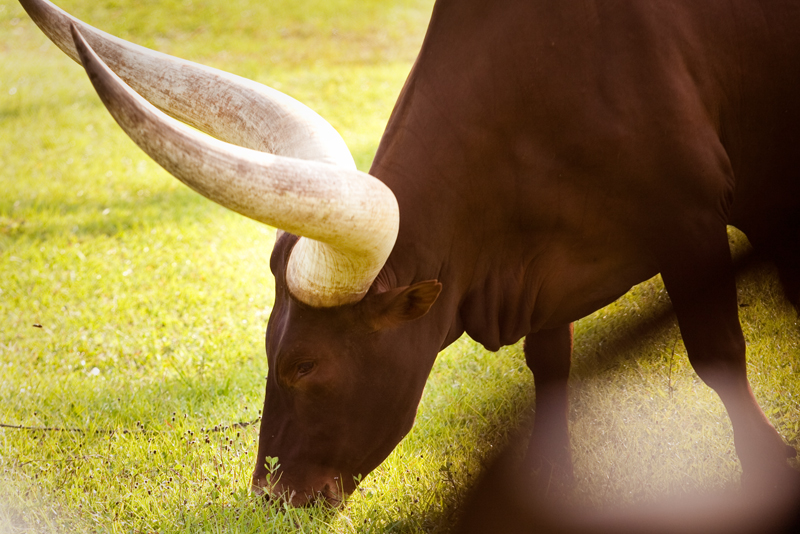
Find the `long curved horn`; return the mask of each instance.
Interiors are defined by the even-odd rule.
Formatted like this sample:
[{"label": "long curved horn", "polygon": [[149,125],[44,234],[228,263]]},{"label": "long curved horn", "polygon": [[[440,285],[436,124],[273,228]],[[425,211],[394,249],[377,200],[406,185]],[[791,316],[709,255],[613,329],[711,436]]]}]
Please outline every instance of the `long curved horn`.
[{"label": "long curved horn", "polygon": [[46,0],[20,0],[21,4],[41,30],[69,57],[80,63],[70,32],[70,25],[75,24],[88,43],[109,67],[139,94],[165,113],[219,139],[244,147],[290,157],[326,162],[356,168],[352,157],[341,137],[331,125],[312,110],[294,99],[273,89],[229,73],[154,51],[107,34],[73,17]]},{"label": "long curved horn", "polygon": [[[82,36],[71,18],[62,12],[57,14],[70,24],[74,47],[62,46],[79,57],[105,105],[126,133],[157,162],[187,185],[210,199],[251,218],[302,236],[292,253],[287,272],[288,289],[300,300],[314,306],[335,306],[361,300],[387,259],[396,239],[399,217],[396,200],[390,190],[375,178],[354,169],[350,155],[344,165],[298,159],[298,153],[289,157],[265,153],[204,136],[161,112],[130,88],[105,65]],[[280,94],[262,86],[215,70],[213,78],[234,88]],[[299,108],[299,115],[306,115],[305,106],[296,102],[288,112],[277,105],[264,114],[276,113],[279,119]],[[154,53],[161,62],[165,56],[123,42],[125,48],[132,47],[141,67],[143,57]],[[190,64],[192,77],[205,71],[206,67]],[[214,134],[214,122],[226,124],[223,111],[221,120],[206,122]],[[42,0],[32,0],[40,7],[57,9]],[[235,129],[221,128],[223,138],[235,133]],[[120,41],[111,37],[115,47]],[[167,60],[185,63],[166,56]]]},{"label": "long curved horn", "polygon": [[253,219],[303,236],[292,251],[287,272],[288,289],[300,300],[314,306],[333,306],[356,302],[362,298],[387,259],[396,239],[399,222],[399,211],[394,195],[383,183],[366,173],[330,164],[273,155],[233,145],[199,133],[159,111],[129,87],[105,65],[73,25],[71,29],[79,56],[98,94],[113,117],[134,142],[170,173],[197,192],[218,203]]}]

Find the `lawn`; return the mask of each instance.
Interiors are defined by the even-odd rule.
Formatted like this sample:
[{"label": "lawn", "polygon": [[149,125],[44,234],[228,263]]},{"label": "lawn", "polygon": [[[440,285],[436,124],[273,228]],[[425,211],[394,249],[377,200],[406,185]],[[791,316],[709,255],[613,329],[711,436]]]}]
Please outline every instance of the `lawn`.
[{"label": "lawn", "polygon": [[[446,532],[468,487],[527,410],[534,392],[520,345],[490,354],[465,337],[442,353],[431,375],[413,431],[340,510],[290,509],[264,503],[247,492],[254,461],[258,425],[230,426],[259,417],[267,369],[263,338],[273,292],[268,262],[275,231],[236,215],[194,194],[155,165],[120,131],[97,98],[83,71],[45,38],[14,0],[0,0],[0,401],[0,424],[81,430],[36,431],[0,428],[0,532]],[[101,29],[143,45],[252,78],[298,98],[327,118],[343,134],[361,170],[367,170],[394,102],[422,41],[432,0],[59,0],[60,7]],[[730,424],[718,399],[691,370],[661,282],[657,277],[577,324],[571,419],[578,486],[573,499],[591,505],[642,501],[670,494],[735,487],[739,480]],[[762,406],[788,442],[800,447],[800,336],[796,316],[781,296],[772,270],[759,266],[742,271],[739,297],[750,357],[750,377]],[[737,254],[747,251],[746,239],[730,231]]]}]

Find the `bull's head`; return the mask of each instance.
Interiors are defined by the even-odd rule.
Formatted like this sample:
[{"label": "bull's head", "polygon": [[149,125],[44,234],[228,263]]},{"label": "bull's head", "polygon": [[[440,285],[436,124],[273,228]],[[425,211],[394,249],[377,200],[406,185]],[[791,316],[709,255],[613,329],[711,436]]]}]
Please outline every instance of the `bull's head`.
[{"label": "bull's head", "polygon": [[[392,251],[398,233],[399,209],[393,193],[378,179],[358,171],[342,139],[328,123],[304,105],[272,89],[232,75],[152,51],[107,35],[69,16],[45,0],[20,0],[32,19],[66,54],[83,64],[102,101],[126,133],[159,164],[192,189],[222,205],[258,221],[281,229],[270,263],[276,280],[276,299],[266,335],[269,373],[253,487],[288,496],[293,504],[304,504],[321,496],[335,504],[355,487],[354,477],[367,474],[383,460],[411,427],[429,365],[416,365],[414,353],[437,351],[440,343],[425,347],[405,330],[410,322],[426,313],[442,289],[437,281],[425,281],[401,288],[377,278]],[[277,457],[281,466],[269,478],[266,458]],[[184,123],[214,136],[202,135]]]},{"label": "bull's head", "polygon": [[280,479],[271,490],[276,494],[286,494],[295,505],[321,495],[334,505],[355,488],[354,476],[367,474],[383,461],[411,427],[429,368],[413,356],[420,351],[417,338],[405,330],[411,321],[424,314],[439,294],[440,284],[431,281],[385,291],[373,289],[358,302],[335,307],[312,306],[295,297],[287,280],[289,261],[299,239],[287,233],[278,240],[271,261],[276,283],[276,296],[266,335],[269,371],[256,468],[253,478],[254,487],[260,488],[268,483],[265,457],[277,456],[281,466]]}]

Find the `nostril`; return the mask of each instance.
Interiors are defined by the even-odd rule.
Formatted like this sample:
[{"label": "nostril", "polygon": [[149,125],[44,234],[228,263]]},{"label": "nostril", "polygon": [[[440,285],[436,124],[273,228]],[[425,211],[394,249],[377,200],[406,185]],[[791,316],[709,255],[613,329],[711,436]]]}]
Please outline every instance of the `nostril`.
[{"label": "nostril", "polygon": [[324,488],[320,493],[325,499],[328,505],[334,508],[341,506],[344,503],[345,495],[338,483],[338,477],[334,477],[333,484],[327,483]]}]

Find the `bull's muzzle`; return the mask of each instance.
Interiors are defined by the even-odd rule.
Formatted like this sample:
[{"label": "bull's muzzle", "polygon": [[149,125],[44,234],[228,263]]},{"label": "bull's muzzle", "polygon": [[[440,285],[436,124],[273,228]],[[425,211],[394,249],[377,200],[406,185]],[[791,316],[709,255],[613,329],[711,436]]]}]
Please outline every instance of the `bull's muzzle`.
[{"label": "bull's muzzle", "polygon": [[269,499],[282,501],[296,507],[310,506],[321,504],[334,508],[341,506],[344,502],[349,492],[345,490],[340,477],[336,476],[323,476],[316,479],[313,483],[300,485],[287,483],[283,483],[280,476],[275,483],[264,477],[254,477],[251,487],[253,493]]}]

